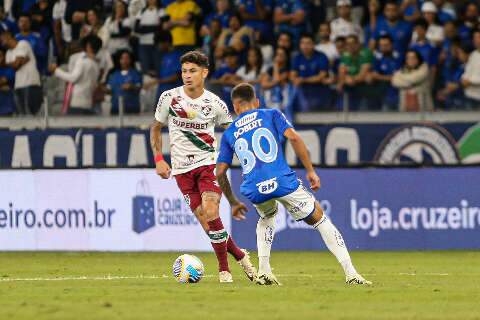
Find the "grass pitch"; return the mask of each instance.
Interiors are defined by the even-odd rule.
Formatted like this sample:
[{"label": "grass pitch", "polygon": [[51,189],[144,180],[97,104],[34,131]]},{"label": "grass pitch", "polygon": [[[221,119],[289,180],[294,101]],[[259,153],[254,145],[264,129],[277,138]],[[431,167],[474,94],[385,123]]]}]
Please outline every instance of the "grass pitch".
[{"label": "grass pitch", "polygon": [[273,252],[272,265],[283,287],[261,287],[248,282],[238,266],[231,259],[231,265],[235,283],[219,285],[217,277],[216,262],[213,253],[196,254],[205,264],[207,276],[198,284],[184,285],[176,283],[171,274],[171,265],[179,253],[0,253],[0,319],[241,319],[449,319],[480,319],[480,253],[463,251],[437,252],[353,252],[352,256],[358,270],[375,284],[371,287],[350,287],[344,284],[344,278],[339,266],[331,255],[325,252]]}]

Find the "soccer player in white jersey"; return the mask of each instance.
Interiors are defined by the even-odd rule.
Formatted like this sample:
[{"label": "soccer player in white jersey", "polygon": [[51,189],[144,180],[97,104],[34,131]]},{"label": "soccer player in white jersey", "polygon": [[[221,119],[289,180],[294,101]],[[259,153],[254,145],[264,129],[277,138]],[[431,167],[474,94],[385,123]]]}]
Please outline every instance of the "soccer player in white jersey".
[{"label": "soccer player in white jersey", "polygon": [[[150,133],[151,145],[155,159],[157,174],[164,179],[174,176],[186,202],[190,207],[209,237],[219,264],[219,282],[233,282],[228,263],[227,252],[233,255],[252,282],[256,276],[256,270],[251,263],[247,252],[239,248],[225,230],[219,214],[219,207],[221,196],[221,191],[216,181],[214,172],[217,155],[214,128],[216,124],[225,128],[233,121],[226,105],[219,97],[204,88],[204,83],[208,73],[208,57],[199,51],[189,51],[180,58],[183,86],[163,92],[159,99]],[[171,166],[163,159],[162,150],[161,128],[168,126],[170,141]]]},{"label": "soccer player in white jersey", "polygon": [[340,233],[324,213],[313,195],[302,185],[294,171],[288,166],[283,153],[282,142],[288,140],[307,171],[306,177],[312,190],[317,191],[320,187],[320,180],[313,167],[305,144],[282,113],[275,109],[258,109],[259,103],[252,85],[245,83],[236,86],[231,93],[233,105],[238,117],[223,135],[217,163],[217,179],[222,190],[231,203],[233,217],[237,219],[245,219],[246,206],[239,202],[232,191],[226,173],[232,162],[234,153],[239,158],[242,168],[243,182],[240,188],[241,193],[254,204],[260,217],[257,226],[257,242],[259,261],[259,268],[256,283],[263,285],[279,284],[270,267],[269,259],[274,233],[274,224],[279,202],[284,205],[295,220],[306,222],[319,232],[327,247],[337,259],[344,270],[347,284],[372,284],[358,273],[353,265],[344,241]]}]

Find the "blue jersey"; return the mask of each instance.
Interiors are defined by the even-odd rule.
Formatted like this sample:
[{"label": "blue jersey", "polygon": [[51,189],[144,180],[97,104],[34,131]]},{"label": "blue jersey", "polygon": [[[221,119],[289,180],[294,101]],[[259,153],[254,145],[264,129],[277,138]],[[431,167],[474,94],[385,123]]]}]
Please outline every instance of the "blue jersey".
[{"label": "blue jersey", "polygon": [[255,109],[241,114],[229,127],[224,133],[221,142],[220,153],[216,162],[231,164],[235,152],[240,161],[244,180],[240,188],[241,193],[254,204],[262,203],[273,198],[282,197],[295,191],[299,186],[299,182],[295,173],[288,165],[285,159],[282,145],[285,140],[284,132],[292,126],[283,113],[275,109]]}]

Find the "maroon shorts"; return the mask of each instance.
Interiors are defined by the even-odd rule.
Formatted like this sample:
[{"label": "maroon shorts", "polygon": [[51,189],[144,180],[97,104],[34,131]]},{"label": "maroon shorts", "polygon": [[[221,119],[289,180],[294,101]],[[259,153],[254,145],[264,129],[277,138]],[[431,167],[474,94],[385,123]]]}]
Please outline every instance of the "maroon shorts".
[{"label": "maroon shorts", "polygon": [[175,175],[175,177],[177,184],[183,195],[186,202],[190,207],[193,213],[198,206],[200,206],[202,202],[201,195],[205,192],[214,192],[222,195],[222,192],[218,185],[214,172],[215,166],[214,164],[211,165],[203,166],[182,174]]}]

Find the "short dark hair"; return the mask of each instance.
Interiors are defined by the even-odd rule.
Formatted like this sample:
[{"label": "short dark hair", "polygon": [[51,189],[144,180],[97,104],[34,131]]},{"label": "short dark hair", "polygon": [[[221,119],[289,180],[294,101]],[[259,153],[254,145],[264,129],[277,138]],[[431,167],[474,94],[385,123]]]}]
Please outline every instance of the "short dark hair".
[{"label": "short dark hair", "polygon": [[383,40],[388,40],[392,43],[394,42],[393,39],[390,34],[386,33],[387,34],[382,34],[379,38],[379,40],[385,39]]},{"label": "short dark hair", "polygon": [[414,24],[414,27],[421,27],[425,29],[426,30],[428,29],[429,25],[427,21],[423,18],[420,18],[416,20]]},{"label": "short dark hair", "polygon": [[90,46],[96,55],[97,52],[98,53],[101,48],[102,48],[103,44],[102,40],[97,36],[95,35],[89,35],[82,39],[81,44],[83,49],[86,49],[88,44]]},{"label": "short dark hair", "polygon": [[233,88],[231,92],[231,100],[238,99],[243,100],[241,101],[249,102],[255,99],[256,98],[255,91],[254,87],[251,84],[247,83],[240,83]]},{"label": "short dark hair", "polygon": [[300,40],[302,40],[304,38],[308,38],[312,40],[313,41],[315,41],[315,38],[313,34],[308,32],[305,32],[300,35]]},{"label": "short dark hair", "polygon": [[203,52],[196,50],[194,51],[190,51],[181,56],[180,60],[181,66],[185,63],[192,63],[204,68],[208,68],[209,67],[209,63],[208,56],[203,53]]}]

